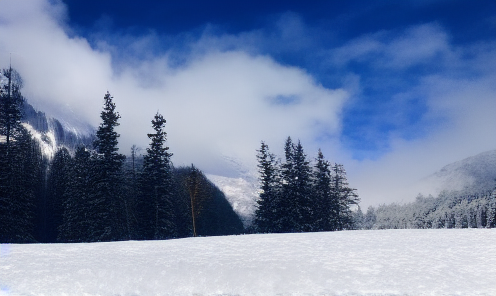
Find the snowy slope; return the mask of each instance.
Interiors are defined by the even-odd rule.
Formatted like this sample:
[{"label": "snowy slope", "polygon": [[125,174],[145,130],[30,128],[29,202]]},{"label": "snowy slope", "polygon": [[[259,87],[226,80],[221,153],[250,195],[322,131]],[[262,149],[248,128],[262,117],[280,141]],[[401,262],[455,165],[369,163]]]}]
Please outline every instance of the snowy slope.
[{"label": "snowy slope", "polygon": [[439,230],[409,230],[351,231],[323,233],[253,235],[181,239],[165,241],[94,243],[90,244],[0,245],[0,295],[163,295],[496,295],[496,229],[443,229]]},{"label": "snowy slope", "polygon": [[447,165],[440,170],[428,177],[423,181],[427,188],[431,188],[433,195],[436,195],[443,190],[451,191],[452,190],[463,190],[468,193],[475,193],[486,192],[494,189],[496,182],[496,150],[491,150]]},{"label": "snowy slope", "polygon": [[234,178],[208,174],[207,178],[215,184],[224,194],[236,213],[239,215],[245,227],[252,225],[253,220],[256,207],[256,201],[258,197],[258,190],[256,181],[249,181],[244,178]]}]

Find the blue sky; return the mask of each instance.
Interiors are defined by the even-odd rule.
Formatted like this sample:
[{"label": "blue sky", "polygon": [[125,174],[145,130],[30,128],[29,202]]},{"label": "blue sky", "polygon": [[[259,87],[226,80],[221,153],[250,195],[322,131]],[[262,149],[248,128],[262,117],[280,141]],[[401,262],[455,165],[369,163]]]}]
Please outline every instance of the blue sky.
[{"label": "blue sky", "polygon": [[345,163],[352,185],[356,186],[365,204],[413,199],[419,189],[414,183],[446,164],[496,147],[494,135],[496,100],[496,2],[492,0],[468,1],[429,0],[411,1],[168,1],[25,0],[0,0],[0,38],[0,65],[5,66],[11,56],[26,81],[25,94],[35,104],[56,114],[58,109],[73,110],[83,119],[97,126],[104,92],[111,91],[122,116],[121,148],[125,153],[133,143],[145,148],[151,119],[158,109],[168,120],[169,143],[176,164],[194,163],[209,173],[236,176],[223,159],[234,158],[253,168],[254,154],[261,140],[265,140],[274,152],[282,156],[283,141],[288,136],[301,140],[309,157],[314,157],[320,147],[329,160]]},{"label": "blue sky", "polygon": [[[428,109],[422,96],[410,97],[406,102],[397,98],[404,90],[418,86],[419,80],[428,75],[449,71],[441,58],[442,50],[427,53],[420,61],[411,61],[412,65],[394,66],[390,67],[383,65],[388,57],[379,49],[345,61],[333,61],[332,52],[366,36],[384,46],[401,39],[417,26],[425,26],[425,32],[418,32],[419,42],[424,34],[430,38],[444,38],[452,46],[462,46],[485,41],[494,41],[496,34],[496,1],[358,1],[259,1],[173,1],[101,1],[65,0],[68,7],[68,23],[77,35],[86,37],[96,47],[103,35],[119,45],[151,33],[156,34],[156,39],[149,49],[153,52],[174,51],[178,60],[189,51],[188,43],[205,35],[215,38],[221,38],[225,35],[237,36],[254,33],[253,39],[232,41],[221,50],[240,49],[255,54],[268,55],[279,63],[304,69],[326,88],[342,88],[353,75],[359,76],[361,84],[360,94],[353,105],[346,106],[343,111],[341,140],[344,145],[354,152],[353,157],[359,159],[379,157],[389,149],[388,137],[392,132],[407,140],[422,137],[433,125],[440,124],[444,118],[433,120],[422,120]],[[139,58],[150,52],[135,51],[122,53],[135,55]]]}]

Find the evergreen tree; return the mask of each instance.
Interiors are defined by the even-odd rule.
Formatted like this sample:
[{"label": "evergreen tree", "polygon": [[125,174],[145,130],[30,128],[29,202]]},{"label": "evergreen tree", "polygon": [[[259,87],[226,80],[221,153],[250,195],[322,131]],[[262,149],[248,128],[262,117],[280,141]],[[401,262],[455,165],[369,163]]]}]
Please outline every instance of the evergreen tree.
[{"label": "evergreen tree", "polygon": [[258,232],[266,233],[275,232],[277,229],[275,225],[276,216],[278,211],[276,204],[280,192],[279,185],[279,175],[274,154],[270,153],[268,145],[262,142],[261,147],[257,155],[260,186],[260,193],[257,202],[258,208],[257,206],[255,221],[256,228]]},{"label": "evergreen tree", "polygon": [[74,158],[69,164],[70,168],[67,180],[67,187],[63,190],[62,199],[62,205],[63,209],[62,222],[58,229],[58,241],[63,242],[86,242],[95,241],[95,237],[98,233],[97,225],[94,220],[96,219],[95,214],[96,202],[101,201],[95,199],[94,176],[94,162],[91,158],[91,153],[83,146],[79,146],[76,150]]},{"label": "evergreen tree", "polygon": [[167,152],[169,148],[164,145],[166,141],[166,132],[163,131],[166,121],[161,114],[157,113],[152,121],[152,125],[155,133],[147,134],[151,141],[144,159],[142,178],[140,208],[141,230],[144,239],[165,239],[175,236],[174,213],[174,208],[172,198],[172,166],[170,160],[172,154]]},{"label": "evergreen tree", "polygon": [[118,240],[126,237],[126,226],[123,196],[122,190],[123,186],[123,175],[122,168],[125,156],[118,153],[118,138],[120,135],[114,130],[119,125],[118,121],[120,117],[119,113],[115,111],[116,107],[109,92],[104,97],[104,106],[101,115],[102,122],[99,127],[96,133],[96,138],[93,145],[97,153],[96,156],[97,174],[95,182],[96,194],[94,204],[94,211],[98,217],[94,222],[97,230],[92,240],[99,241]]},{"label": "evergreen tree", "polygon": [[50,165],[47,181],[46,204],[44,205],[45,213],[43,222],[45,225],[45,242],[56,242],[58,235],[58,229],[63,222],[63,209],[64,196],[70,181],[70,170],[72,162],[72,158],[67,149],[64,147],[57,150]]},{"label": "evergreen tree", "polygon": [[314,180],[313,188],[314,200],[313,205],[316,231],[331,231],[335,230],[335,218],[331,209],[335,208],[336,199],[333,199],[334,195],[331,195],[331,180],[330,163],[325,159],[321,150],[319,149],[314,172]]},{"label": "evergreen tree", "polygon": [[142,155],[138,155],[139,149],[135,144],[131,148],[131,157],[124,165],[125,169],[124,200],[127,234],[128,232],[128,239],[138,239],[140,238],[138,226],[138,222],[137,203],[140,196],[139,181],[139,175],[142,169],[143,159]]},{"label": "evergreen tree", "polygon": [[276,232],[295,232],[296,217],[295,206],[296,197],[295,189],[294,146],[290,137],[288,137],[285,143],[285,161],[281,167],[281,196],[276,200],[275,209],[277,209],[277,213],[275,220]]},{"label": "evergreen tree", "polygon": [[10,68],[2,70],[2,74],[6,79],[6,83],[0,85],[0,242],[29,242],[34,241],[34,209],[36,194],[42,180],[42,167],[41,153],[39,147],[34,141],[28,131],[21,125],[22,111],[24,99],[20,91],[22,84],[22,79],[14,69]]},{"label": "evergreen tree", "polygon": [[9,69],[3,69],[1,74],[8,80],[0,86],[0,134],[5,138],[6,150],[6,156],[8,156],[13,137],[15,139],[21,128],[22,111],[25,100],[21,93],[22,83],[23,85],[22,79],[18,72],[10,67]]},{"label": "evergreen tree", "polygon": [[353,228],[353,219],[352,215],[351,206],[358,204],[359,200],[358,195],[355,193],[356,189],[350,188],[347,181],[346,172],[343,165],[339,164],[335,164],[332,168],[331,190],[331,194],[334,199],[338,201],[331,210],[332,214],[337,218],[336,225],[336,230],[350,229]]},{"label": "evergreen tree", "polygon": [[305,232],[311,231],[314,228],[312,206],[313,207],[311,179],[311,168],[304,152],[300,140],[295,147],[293,155],[294,167],[294,179],[292,180],[294,183],[293,189],[294,197],[293,205],[294,207],[293,212],[295,216],[295,224],[292,228],[296,231]]}]

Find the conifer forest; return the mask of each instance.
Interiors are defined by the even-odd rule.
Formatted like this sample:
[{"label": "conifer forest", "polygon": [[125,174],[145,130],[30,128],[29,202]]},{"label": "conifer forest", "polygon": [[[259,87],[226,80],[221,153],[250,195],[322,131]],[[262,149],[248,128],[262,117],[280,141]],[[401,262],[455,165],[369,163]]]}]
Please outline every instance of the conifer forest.
[{"label": "conifer forest", "polygon": [[118,146],[119,135],[115,130],[119,125],[120,115],[110,93],[104,94],[101,122],[92,138],[72,146],[62,144],[50,159],[43,154],[40,145],[23,123],[25,97],[21,94],[22,78],[13,68],[1,70],[3,78],[0,91],[0,243],[15,243],[94,242],[128,240],[158,240],[196,236],[206,236],[251,233],[275,233],[329,231],[360,229],[495,227],[496,206],[494,191],[468,196],[455,193],[444,193],[437,198],[419,196],[415,202],[407,205],[382,205],[376,208],[370,207],[364,215],[361,210],[357,191],[349,185],[343,165],[327,161],[319,149],[317,159],[309,161],[300,141],[294,142],[289,136],[284,144],[284,156],[282,160],[270,152],[267,144],[263,141],[257,153],[259,180],[259,196],[253,225],[246,228],[221,191],[195,166],[175,167],[171,161],[172,153],[167,146],[166,120],[158,111],[151,119],[149,144],[144,155],[140,155],[136,146],[131,147],[129,155],[120,154]]}]

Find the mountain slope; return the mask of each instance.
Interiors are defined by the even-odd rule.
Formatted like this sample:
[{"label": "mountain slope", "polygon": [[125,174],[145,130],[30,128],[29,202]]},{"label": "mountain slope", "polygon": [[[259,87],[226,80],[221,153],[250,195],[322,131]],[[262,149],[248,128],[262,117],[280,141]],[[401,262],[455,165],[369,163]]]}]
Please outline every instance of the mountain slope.
[{"label": "mountain slope", "polygon": [[423,183],[431,189],[436,194],[444,190],[449,191],[463,191],[464,193],[471,194],[481,193],[490,191],[494,189],[496,185],[496,150],[491,150],[479,154],[450,164],[445,166],[440,170],[429,176],[423,180]]},{"label": "mountain slope", "polygon": [[39,142],[43,152],[47,157],[51,158],[59,147],[64,146],[70,148],[74,148],[79,144],[89,145],[92,143],[94,131],[94,128],[78,119],[74,114],[66,116],[71,118],[70,121],[62,120],[48,116],[43,112],[37,110],[27,102],[24,103],[23,117],[22,121],[24,126],[29,130],[35,139]]}]

